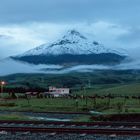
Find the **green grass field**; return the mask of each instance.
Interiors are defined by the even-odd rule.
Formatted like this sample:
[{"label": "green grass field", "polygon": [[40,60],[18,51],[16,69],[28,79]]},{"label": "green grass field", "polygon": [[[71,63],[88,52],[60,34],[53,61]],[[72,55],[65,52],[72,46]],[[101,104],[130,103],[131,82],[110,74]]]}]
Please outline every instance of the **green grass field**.
[{"label": "green grass field", "polygon": [[[106,98],[101,99],[97,98],[95,100],[93,99],[87,98],[87,100],[85,99],[73,99],[67,98],[69,99],[63,98],[39,98],[34,97],[29,100],[25,99],[5,100],[1,100],[0,105],[0,110],[7,110],[28,111],[57,111],[64,112],[62,111],[75,112],[83,112],[91,110],[93,110],[105,113],[123,113],[140,112],[140,99],[134,99],[130,97],[135,96],[140,96],[140,83],[135,83],[130,84],[109,84],[105,85],[105,84],[100,85],[96,85],[91,88],[87,88],[77,91],[73,91],[72,94],[85,95],[89,96],[99,95],[101,96],[110,94],[116,98],[112,99]],[[129,96],[130,98],[128,99],[117,97],[120,96]],[[2,94],[3,97],[10,96],[7,94]]]},{"label": "green grass field", "polygon": [[97,85],[94,86],[90,89],[87,88],[87,89],[76,92],[75,93],[75,94],[82,95],[106,95],[110,94],[116,96],[140,96],[140,83],[133,83],[131,84],[124,84],[120,85],[119,83],[119,85],[115,84],[107,85],[99,85],[95,86]]},{"label": "green grass field", "polygon": [[0,110],[4,110],[23,111],[41,111],[48,112],[46,111],[62,112],[66,111],[67,112],[87,112],[91,110],[100,111],[98,112],[107,113],[127,113],[140,112],[140,99],[136,99],[128,98],[130,99],[120,98],[116,98],[112,99],[106,98],[102,99],[96,98],[98,99],[89,99],[91,98],[83,99],[75,99],[57,98],[51,98],[53,99],[48,98],[44,98],[38,99],[34,97],[35,98],[30,99],[29,101],[25,99],[6,100],[1,101],[0,106]]},{"label": "green grass field", "polygon": [[38,111],[56,111],[83,112],[93,110],[105,113],[123,113],[140,112],[140,99],[134,99],[130,98],[128,99],[122,98],[118,98],[118,96],[140,96],[140,71],[136,70],[112,71],[114,70],[104,70],[102,71],[98,71],[91,73],[75,73],[55,75],[35,74],[18,74],[1,77],[1,79],[7,81],[8,84],[4,87],[26,87],[27,89],[39,87],[46,88],[47,90],[48,86],[64,87],[68,87],[72,89],[72,93],[70,94],[76,95],[76,94],[80,95],[89,96],[100,95],[98,96],[111,95],[116,98],[109,100],[108,98],[100,99],[96,99],[96,101],[93,99],[87,99],[87,104],[85,99],[78,99],[78,102],[74,99],[70,99],[56,98],[52,99],[46,98],[41,99],[33,98],[28,101],[26,99],[12,100],[6,100],[0,102],[0,110],[5,110]]}]

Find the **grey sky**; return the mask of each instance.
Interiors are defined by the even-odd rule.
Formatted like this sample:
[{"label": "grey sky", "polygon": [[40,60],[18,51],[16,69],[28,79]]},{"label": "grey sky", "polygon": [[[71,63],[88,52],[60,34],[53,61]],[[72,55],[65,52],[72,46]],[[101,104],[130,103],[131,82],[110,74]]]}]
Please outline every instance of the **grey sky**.
[{"label": "grey sky", "polygon": [[[75,28],[84,33],[89,33],[94,36],[92,37],[96,40],[103,43],[105,46],[113,48],[119,47],[118,48],[128,49],[132,52],[134,48],[140,49],[140,43],[139,39],[140,35],[140,0],[0,0],[0,58],[6,57],[10,55],[15,55],[23,52],[27,50],[35,47],[43,43],[46,43],[55,40],[62,33],[66,30],[70,28]],[[134,52],[138,52],[137,50]]]},{"label": "grey sky", "polygon": [[140,22],[139,14],[140,12],[140,1],[138,0],[0,0],[0,23],[14,23],[31,22],[35,21],[36,22],[74,22],[87,21],[92,22],[96,20],[108,20],[114,22],[119,22],[127,24],[129,23],[132,24],[139,24]]}]

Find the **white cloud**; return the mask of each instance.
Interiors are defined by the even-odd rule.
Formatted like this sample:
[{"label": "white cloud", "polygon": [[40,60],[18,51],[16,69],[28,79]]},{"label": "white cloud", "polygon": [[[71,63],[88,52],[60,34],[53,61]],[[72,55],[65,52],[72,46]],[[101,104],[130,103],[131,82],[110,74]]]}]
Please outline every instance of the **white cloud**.
[{"label": "white cloud", "polygon": [[97,65],[80,65],[68,67],[57,65],[46,65],[42,64],[38,65],[30,64],[13,60],[11,59],[6,59],[2,61],[0,61],[1,70],[0,68],[0,76],[9,75],[9,74],[22,73],[37,73],[54,74],[59,74],[73,72],[92,72],[96,70],[109,70],[107,69],[120,70],[136,69],[140,69],[140,61],[135,61],[124,63],[117,65],[113,66]]}]

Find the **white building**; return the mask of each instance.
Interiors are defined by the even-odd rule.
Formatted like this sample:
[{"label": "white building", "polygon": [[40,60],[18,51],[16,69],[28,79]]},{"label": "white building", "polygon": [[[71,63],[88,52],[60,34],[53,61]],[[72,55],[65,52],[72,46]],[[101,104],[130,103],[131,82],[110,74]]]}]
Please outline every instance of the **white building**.
[{"label": "white building", "polygon": [[62,96],[65,95],[69,95],[70,91],[70,89],[68,88],[59,88],[53,87],[49,87],[49,94],[51,94],[55,96],[56,97]]}]

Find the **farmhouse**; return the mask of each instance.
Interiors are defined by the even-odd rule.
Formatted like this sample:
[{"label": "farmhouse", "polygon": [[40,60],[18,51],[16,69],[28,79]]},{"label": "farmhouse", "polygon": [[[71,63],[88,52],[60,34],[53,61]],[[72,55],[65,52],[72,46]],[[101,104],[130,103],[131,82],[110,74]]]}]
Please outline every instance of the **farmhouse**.
[{"label": "farmhouse", "polygon": [[68,88],[59,88],[53,87],[49,87],[49,94],[53,95],[55,97],[64,96],[65,95],[69,95],[70,91],[70,89]]}]

